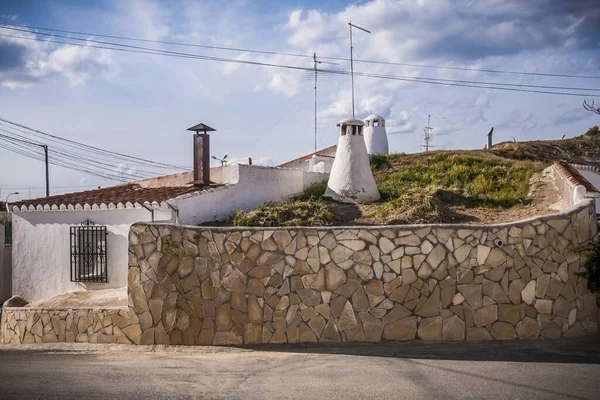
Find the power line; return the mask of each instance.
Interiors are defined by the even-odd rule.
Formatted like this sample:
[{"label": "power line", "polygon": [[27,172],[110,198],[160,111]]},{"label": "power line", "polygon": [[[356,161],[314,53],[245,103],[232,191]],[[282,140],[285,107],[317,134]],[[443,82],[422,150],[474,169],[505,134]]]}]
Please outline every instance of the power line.
[{"label": "power line", "polygon": [[72,145],[74,145],[98,152],[109,155],[121,157],[125,160],[133,160],[153,166],[157,166],[164,167],[168,169],[182,170],[189,169],[180,166],[162,163],[138,157],[128,155],[117,152],[107,150],[75,141],[69,139],[54,135],[31,128],[9,120],[4,118],[0,117],[0,121],[19,127],[46,137],[66,142]]},{"label": "power line", "polygon": [[[52,32],[56,32],[79,35],[83,35],[140,42],[173,45],[178,46],[209,49],[270,55],[278,55],[290,57],[307,58],[312,58],[312,55],[285,52],[267,51],[252,49],[218,46],[203,45],[183,42],[154,40],[86,32],[73,31],[23,25],[0,24],[1,27],[9,28],[14,27],[28,28],[28,32],[33,33],[31,29]],[[568,74],[534,72],[514,71],[507,70],[446,66],[398,62],[375,60],[355,59],[354,62],[361,63],[413,67],[420,68],[465,71],[518,75],[568,78],[587,79],[600,79],[600,76],[592,76]],[[349,62],[350,59],[339,57],[319,57],[322,59]]]},{"label": "power line", "polygon": [[[417,77],[419,79],[435,81],[444,81],[450,83],[484,84],[497,86],[516,87],[543,89],[571,90],[597,92],[600,92],[600,88],[589,88],[573,87],[518,84],[495,82],[460,80],[432,78]],[[41,33],[37,32],[36,34],[51,37],[57,37],[65,39],[96,43],[106,45],[117,46],[139,50],[152,50],[156,52],[168,54],[195,56],[204,59],[209,56],[194,55],[192,54],[151,49],[138,46],[134,46],[122,44],[95,40],[87,38],[75,38],[61,35],[57,35],[46,33]],[[3,28],[22,32],[31,33],[31,31],[15,28]],[[350,33],[353,26],[365,31],[366,32],[370,32],[350,23]],[[395,76],[399,78],[410,79],[416,77],[405,76]],[[350,75],[352,76],[353,71],[352,64],[353,59],[351,55],[351,70]],[[327,57],[323,57],[323,59],[330,59]],[[351,54],[352,52],[352,43],[351,45]],[[225,58],[220,61],[226,60]],[[244,60],[242,60],[248,62],[250,61]],[[352,84],[354,81],[352,78]]]},{"label": "power line", "polygon": [[[89,173],[96,176],[116,178],[120,176],[121,180],[126,176],[130,179],[142,179],[156,175],[154,173],[143,171],[144,172],[115,171],[116,166],[112,164],[101,163],[113,168],[113,170],[108,170],[96,161],[89,161],[90,156],[68,151],[66,152],[59,148],[51,147],[52,152],[49,158],[49,163],[77,171]],[[31,151],[31,149],[19,144],[22,143],[33,146],[41,146],[46,148],[49,146],[22,140],[23,136],[0,128],[1,131],[20,137],[21,138],[0,134],[0,139],[10,142],[4,144],[3,148],[18,154],[26,156],[40,161],[45,159],[40,158],[39,154]],[[72,162],[73,159],[78,160],[77,164]]]},{"label": "power line", "polygon": [[[0,36],[45,42],[57,43],[88,48],[96,48],[126,52],[169,56],[173,57],[197,59],[262,66],[281,68],[295,70],[312,71],[311,68],[299,66],[258,62],[253,61],[204,56],[159,50],[149,49],[145,49],[151,51],[146,51],[93,45],[64,42],[51,39],[45,40],[37,38],[0,34]],[[493,86],[494,82],[474,82],[477,84],[467,84],[433,81],[432,78],[419,78],[388,75],[383,75],[355,72],[356,75],[373,78],[383,79],[398,80],[410,82],[434,84],[438,85],[488,89],[543,94],[584,97],[591,94],[565,92],[545,91]],[[341,75],[348,75],[349,71],[327,70],[324,69],[320,72]],[[565,87],[565,90],[577,90],[577,88],[569,88]],[[117,46],[126,46],[119,44],[110,44]]]},{"label": "power line", "polygon": [[[22,187],[3,185],[1,186],[5,189],[16,190],[23,190],[28,189],[40,191],[38,190],[45,190],[45,187],[37,186],[32,186]],[[53,186],[52,190],[53,189],[63,189],[84,188],[95,188],[99,186],[97,185],[93,184],[90,184],[86,185],[82,185],[60,186]]]},{"label": "power line", "polygon": [[[104,167],[109,167],[113,169],[111,173],[119,174],[122,176],[126,175],[131,178],[137,179],[151,177],[156,175],[155,173],[136,169],[132,172],[118,172],[113,170],[120,167],[114,164],[103,163],[103,162],[94,160],[90,155],[77,153],[54,147],[50,147],[51,152],[51,159],[67,162],[71,165],[70,161],[74,160],[78,160],[80,165],[98,169],[103,172],[107,169]],[[48,146],[39,144],[32,143],[25,140],[18,139],[11,136],[0,134],[0,138],[7,140],[23,142],[37,146]],[[0,131],[15,135],[16,137],[25,138],[21,135],[15,134],[7,130],[0,128]]]},{"label": "power line", "polygon": [[[59,140],[47,137],[7,125],[0,121],[0,131],[2,131],[23,139],[27,139],[29,138],[16,132],[20,132],[26,135],[38,136],[47,141],[58,143],[64,146],[71,147],[76,150],[85,152],[85,162],[89,161],[105,164],[103,161],[107,161],[115,163],[121,163],[126,162],[132,166],[140,165],[147,167],[155,167],[152,165],[145,163],[132,162],[132,160],[111,156],[95,151],[91,151],[83,147],[67,143],[63,143]],[[79,155],[81,154],[65,149],[52,146],[52,150],[59,149],[64,152],[67,152],[71,154]],[[158,169],[171,169],[173,168],[160,167],[159,165]],[[112,167],[118,167],[121,165],[115,165],[111,164]],[[157,175],[153,171],[151,175]]]},{"label": "power line", "polygon": [[[103,166],[114,168],[118,168],[118,165],[106,163],[99,161],[94,160],[90,155],[85,154],[85,155],[74,152],[69,151],[54,147],[50,147],[53,153],[53,155],[58,154],[64,156],[67,160],[75,159],[80,161],[81,163],[95,166],[98,165],[102,168],[104,168]],[[155,174],[151,172],[142,170],[136,170],[139,174],[126,174],[131,175],[137,178],[143,174],[147,174],[150,176],[154,176]],[[0,134],[0,136],[8,140],[14,140],[23,141],[6,135]],[[0,127],[0,131],[8,133],[13,133],[3,129]],[[39,146],[41,145],[32,143],[30,144]]]},{"label": "power line", "polygon": [[[63,167],[69,169],[77,171],[86,173],[90,175],[96,176],[107,179],[114,180],[123,181],[124,179],[119,177],[100,172],[95,171],[85,168],[80,167],[74,164],[52,158],[49,159],[49,164]],[[0,143],[0,147],[17,154],[40,161],[44,161],[43,156],[32,152],[17,145],[9,145],[5,143]]]},{"label": "power line", "polygon": [[[49,162],[49,164],[80,172],[110,180],[124,181],[125,179],[114,176],[100,173],[83,168],[79,168],[76,166],[52,159]],[[26,152],[22,151],[15,147],[0,143],[0,148],[3,148],[12,152],[18,154],[34,159],[34,160],[43,161],[43,157],[36,156]]]}]

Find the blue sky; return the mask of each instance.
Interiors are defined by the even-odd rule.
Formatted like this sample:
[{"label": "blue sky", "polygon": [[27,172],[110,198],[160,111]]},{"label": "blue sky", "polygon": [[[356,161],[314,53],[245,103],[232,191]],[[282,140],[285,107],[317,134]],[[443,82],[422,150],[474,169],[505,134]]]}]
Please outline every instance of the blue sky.
[{"label": "blue sky", "polygon": [[[221,2],[133,0],[127,1],[0,1],[0,22],[156,40],[338,57],[348,57],[348,20],[372,30],[372,34],[355,34],[355,56],[361,59],[470,68],[600,76],[600,4],[590,0],[567,2],[544,0],[519,1],[381,0],[355,2],[329,1],[235,1]],[[262,164],[277,164],[313,150],[313,76],[308,72],[119,52],[0,37],[0,117],[88,144],[172,164],[191,165],[191,136],[185,129],[201,121],[217,129],[211,140],[213,154],[236,159],[251,157]],[[444,118],[433,118],[434,136],[432,144],[440,149],[483,148],[487,131],[494,125],[496,141],[569,137],[581,134],[600,119],[580,107],[584,98],[421,84],[356,76],[356,112],[360,119],[373,112],[387,118],[390,148],[394,152],[417,152],[423,143],[423,130],[428,114]],[[514,75],[357,63],[355,71],[390,75],[573,87],[600,88],[600,80]],[[336,122],[350,115],[350,80],[348,76],[322,74],[319,84],[319,148],[337,142]],[[43,195],[43,166],[38,162],[0,149],[0,183],[7,187],[32,187],[31,196]],[[156,48],[215,56],[312,67],[310,60],[280,56],[142,44]],[[109,181],[56,167],[50,168],[53,186],[105,185]],[[349,70],[348,63],[340,62],[334,69]],[[20,190],[25,198],[30,191]]]}]

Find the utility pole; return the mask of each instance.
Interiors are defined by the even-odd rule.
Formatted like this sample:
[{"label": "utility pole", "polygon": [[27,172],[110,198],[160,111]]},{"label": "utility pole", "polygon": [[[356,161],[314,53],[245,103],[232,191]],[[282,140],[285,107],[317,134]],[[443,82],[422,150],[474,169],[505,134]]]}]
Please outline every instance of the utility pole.
[{"label": "utility pole", "polygon": [[352,27],[354,27],[363,31],[370,34],[371,33],[370,31],[358,26],[351,23],[351,21],[349,22],[350,36],[350,53],[351,71],[352,93],[352,114],[353,120],[355,117],[355,106],[354,87],[353,64],[353,48]]},{"label": "utility pole", "polygon": [[40,147],[43,149],[44,153],[45,172],[46,190],[46,197],[49,197],[49,162],[48,149],[48,145],[32,142],[15,138],[10,137],[9,139],[12,141],[15,141],[34,146]]},{"label": "utility pole", "polygon": [[45,165],[45,170],[46,190],[46,197],[50,197],[49,190],[49,165],[48,146],[46,145],[42,145],[44,151]]}]

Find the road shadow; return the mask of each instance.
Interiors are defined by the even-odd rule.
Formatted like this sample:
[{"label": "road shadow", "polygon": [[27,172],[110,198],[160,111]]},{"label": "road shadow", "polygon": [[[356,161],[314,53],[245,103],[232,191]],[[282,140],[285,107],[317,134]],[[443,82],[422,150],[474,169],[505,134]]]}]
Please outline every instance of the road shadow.
[{"label": "road shadow", "polygon": [[600,364],[600,336],[591,337],[550,340],[520,340],[498,341],[462,342],[436,342],[414,341],[371,343],[298,344],[266,344],[235,346],[244,349],[260,351],[325,354],[399,358],[410,359],[430,359],[465,361],[529,362],[542,363],[561,363]]}]

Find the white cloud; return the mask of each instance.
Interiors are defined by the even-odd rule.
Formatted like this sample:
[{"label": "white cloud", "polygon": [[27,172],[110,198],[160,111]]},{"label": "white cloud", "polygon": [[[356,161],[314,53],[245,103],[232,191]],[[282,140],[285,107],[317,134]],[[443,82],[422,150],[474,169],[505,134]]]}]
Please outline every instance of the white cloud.
[{"label": "white cloud", "polygon": [[109,51],[85,47],[80,47],[54,44],[48,41],[34,41],[35,35],[21,32],[17,35],[24,38],[14,38],[4,37],[0,38],[0,51],[5,54],[7,58],[0,57],[0,85],[13,89],[30,87],[42,81],[56,76],[64,78],[71,87],[83,84],[94,75],[101,75],[110,76],[115,74],[117,69],[112,60]]}]

